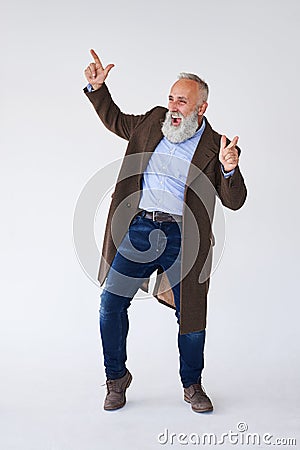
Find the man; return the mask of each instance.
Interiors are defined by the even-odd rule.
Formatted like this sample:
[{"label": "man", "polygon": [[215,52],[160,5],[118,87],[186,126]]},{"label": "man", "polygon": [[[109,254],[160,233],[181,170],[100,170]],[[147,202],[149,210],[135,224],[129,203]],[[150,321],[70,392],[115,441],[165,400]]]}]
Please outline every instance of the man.
[{"label": "man", "polygon": [[246,188],[238,166],[240,151],[237,146],[238,136],[231,141],[213,131],[204,115],[207,108],[208,85],[194,74],[181,74],[170,90],[168,109],[157,106],[143,115],[130,115],[122,113],[112,99],[105,83],[106,78],[114,65],[110,64],[104,68],[97,54],[91,49],[93,61],[84,71],[88,82],[85,92],[105,126],[119,136],[129,141],[117,181],[108,216],[99,273],[99,284],[107,283],[101,295],[100,326],[107,380],[107,393],[104,404],[104,410],[113,410],[123,407],[126,401],[125,393],[133,378],[126,366],[126,341],[128,330],[128,320],[127,311],[132,299],[139,288],[147,290],[150,275],[157,270],[154,295],[161,302],[174,308],[179,326],[178,343],[180,366],[180,376],[184,391],[184,398],[196,412],[213,411],[213,404],[201,386],[201,375],[204,365],[204,350],[206,319],[206,309],[213,240],[211,224],[213,219],[216,196],[220,198],[223,204],[233,210],[240,209],[246,198]]}]

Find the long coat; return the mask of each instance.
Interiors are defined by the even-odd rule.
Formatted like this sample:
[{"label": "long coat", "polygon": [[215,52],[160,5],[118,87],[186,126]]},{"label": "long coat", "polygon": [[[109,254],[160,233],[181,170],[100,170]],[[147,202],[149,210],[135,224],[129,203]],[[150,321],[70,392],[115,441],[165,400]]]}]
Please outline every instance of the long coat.
[{"label": "long coat", "polygon": [[[227,179],[222,174],[219,159],[220,140],[221,135],[214,131],[206,119],[206,127],[193,156],[186,181],[182,222],[182,257],[181,264],[182,278],[180,284],[180,334],[203,330],[206,326],[207,301],[213,244],[212,225],[216,196],[220,198],[223,205],[233,210],[239,209],[245,201],[247,193],[243,178],[238,166],[232,176]],[[165,107],[155,107],[143,115],[131,115],[122,113],[113,101],[105,83],[101,88],[90,93],[85,89],[86,94],[104,125],[112,132],[129,141],[114,191],[108,215],[101,257],[98,280],[103,284],[118,247],[126,233],[133,218],[140,210],[139,206],[143,173],[154,150],[162,138],[161,125],[167,111]],[[161,302],[175,309],[173,293],[166,275],[161,267],[157,273],[153,295]],[[142,289],[147,290],[147,283],[143,284]]]}]

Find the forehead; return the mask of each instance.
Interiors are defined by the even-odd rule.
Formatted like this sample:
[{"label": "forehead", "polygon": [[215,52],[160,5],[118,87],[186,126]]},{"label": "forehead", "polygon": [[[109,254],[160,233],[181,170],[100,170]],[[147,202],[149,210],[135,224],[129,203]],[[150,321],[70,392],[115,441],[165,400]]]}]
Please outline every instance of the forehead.
[{"label": "forehead", "polygon": [[198,98],[200,94],[199,86],[197,82],[193,80],[183,79],[179,79],[181,80],[176,81],[171,88],[170,93],[171,96],[176,97],[185,97],[191,100],[194,100]]}]

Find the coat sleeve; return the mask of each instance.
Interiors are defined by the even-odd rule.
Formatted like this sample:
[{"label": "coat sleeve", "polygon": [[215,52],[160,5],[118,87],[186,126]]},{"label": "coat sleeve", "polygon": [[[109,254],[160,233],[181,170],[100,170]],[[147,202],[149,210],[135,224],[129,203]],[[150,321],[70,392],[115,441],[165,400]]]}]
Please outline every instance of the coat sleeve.
[{"label": "coat sleeve", "polygon": [[[243,205],[246,199],[247,195],[247,191],[243,177],[239,168],[239,166],[236,167],[233,175],[227,178],[225,178],[222,172],[221,165],[218,157],[215,165],[216,183],[215,187],[217,191],[219,197],[223,205],[229,209],[236,210],[240,209]],[[221,134],[214,132],[214,140],[216,152],[218,152],[220,147],[221,139]],[[241,153],[241,149],[237,146],[239,157]],[[231,142],[227,137],[227,145]]]},{"label": "coat sleeve", "polygon": [[123,139],[129,140],[132,134],[135,129],[146,115],[140,115],[124,114],[114,102],[105,83],[98,90],[90,92],[85,87],[84,92],[87,96],[93,105],[97,114],[105,126],[108,129]]},{"label": "coat sleeve", "polygon": [[243,177],[240,171],[239,166],[236,167],[233,175],[228,178],[225,178],[222,172],[220,163],[219,162],[217,172],[217,179],[216,188],[220,199],[223,205],[233,210],[237,210],[242,207],[246,199],[247,195],[247,190],[244,181]]}]

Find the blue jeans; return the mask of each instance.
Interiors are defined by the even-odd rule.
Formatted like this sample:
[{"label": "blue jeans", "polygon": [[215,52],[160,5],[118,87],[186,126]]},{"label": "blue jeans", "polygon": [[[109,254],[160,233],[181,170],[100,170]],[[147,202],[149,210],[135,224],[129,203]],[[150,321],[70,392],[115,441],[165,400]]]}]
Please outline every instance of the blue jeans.
[{"label": "blue jeans", "polygon": [[[101,295],[100,318],[100,329],[104,358],[104,362],[107,379],[115,379],[123,377],[126,372],[126,341],[129,325],[127,311],[134,296],[141,285],[158,267],[162,267],[167,274],[172,287],[176,309],[175,314],[179,325],[180,311],[180,276],[181,254],[181,223],[173,222],[156,222],[141,216],[136,216],[131,223],[129,229],[120,245],[109,270],[104,289]],[[181,381],[184,387],[200,382],[204,363],[205,330],[184,334],[178,333],[178,343]]]}]

